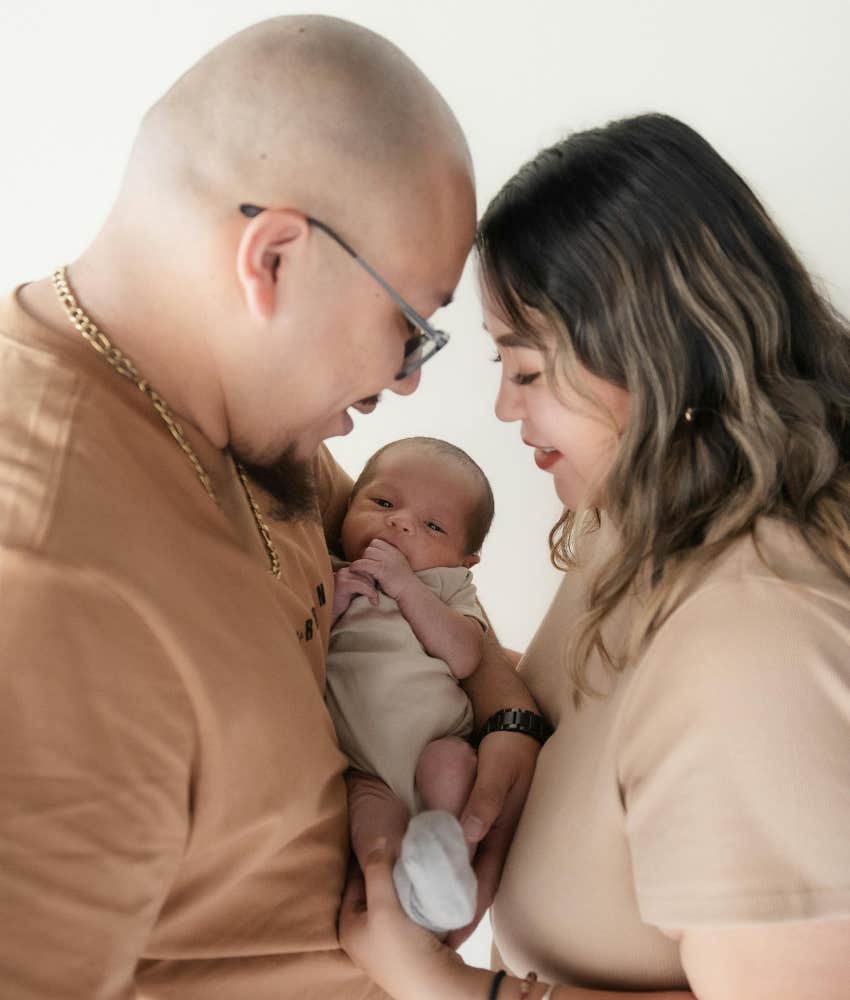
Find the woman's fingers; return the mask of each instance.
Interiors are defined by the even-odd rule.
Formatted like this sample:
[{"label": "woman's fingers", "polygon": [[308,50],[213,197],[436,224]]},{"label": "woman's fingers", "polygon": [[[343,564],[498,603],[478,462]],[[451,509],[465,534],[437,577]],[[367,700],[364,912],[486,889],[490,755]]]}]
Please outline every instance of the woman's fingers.
[{"label": "woman's fingers", "polygon": [[381,909],[388,907],[392,909],[400,910],[392,875],[393,860],[386,848],[386,838],[380,838],[365,860],[363,870],[366,898],[369,907]]}]

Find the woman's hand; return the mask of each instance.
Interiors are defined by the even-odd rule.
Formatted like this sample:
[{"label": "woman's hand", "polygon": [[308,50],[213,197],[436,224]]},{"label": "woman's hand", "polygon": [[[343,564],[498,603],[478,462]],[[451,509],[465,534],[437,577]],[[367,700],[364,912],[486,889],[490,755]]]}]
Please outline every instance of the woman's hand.
[{"label": "woman's hand", "polygon": [[454,995],[465,967],[461,959],[435,936],[407,918],[399,905],[392,877],[392,858],[382,844],[367,857],[363,875],[353,861],[343,898],[339,922],[339,937],[341,945],[357,966],[396,1000],[431,1000],[435,997],[447,998]]}]

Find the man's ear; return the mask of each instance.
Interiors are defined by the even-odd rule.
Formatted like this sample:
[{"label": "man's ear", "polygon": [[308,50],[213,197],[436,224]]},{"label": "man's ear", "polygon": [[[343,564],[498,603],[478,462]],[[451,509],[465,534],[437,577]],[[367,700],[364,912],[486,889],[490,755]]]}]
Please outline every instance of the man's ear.
[{"label": "man's ear", "polygon": [[243,292],[249,312],[257,319],[266,320],[274,313],[279,268],[282,257],[293,251],[309,231],[309,224],[304,214],[290,209],[267,209],[256,215],[247,225],[240,240],[237,252],[237,277]]},{"label": "man's ear", "polygon": [[475,554],[466,556],[461,563],[464,567],[469,569],[480,562],[480,556]]}]

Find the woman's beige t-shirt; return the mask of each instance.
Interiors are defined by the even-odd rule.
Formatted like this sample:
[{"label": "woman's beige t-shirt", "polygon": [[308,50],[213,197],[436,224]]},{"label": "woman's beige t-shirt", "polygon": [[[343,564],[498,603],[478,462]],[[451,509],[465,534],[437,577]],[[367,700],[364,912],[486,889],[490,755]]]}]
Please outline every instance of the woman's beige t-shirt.
[{"label": "woman's beige t-shirt", "polygon": [[[757,529],[759,549],[776,573],[761,561],[751,538],[739,539],[709,570],[661,628],[636,664],[607,679],[599,661],[592,664],[591,678],[609,689],[605,699],[587,699],[577,711],[562,662],[564,641],[583,609],[595,559],[568,574],[519,668],[523,678],[557,729],[541,752],[531,792],[509,856],[493,912],[495,944],[505,965],[519,974],[535,968],[542,978],[589,987],[628,990],[686,988],[676,944],[657,929],[815,919],[850,914],[850,588],[813,555],[796,533],[776,521],[764,521]],[[610,648],[618,649],[635,608],[626,601],[610,622],[604,636]],[[614,542],[610,528],[603,528],[591,545],[597,560]]]}]

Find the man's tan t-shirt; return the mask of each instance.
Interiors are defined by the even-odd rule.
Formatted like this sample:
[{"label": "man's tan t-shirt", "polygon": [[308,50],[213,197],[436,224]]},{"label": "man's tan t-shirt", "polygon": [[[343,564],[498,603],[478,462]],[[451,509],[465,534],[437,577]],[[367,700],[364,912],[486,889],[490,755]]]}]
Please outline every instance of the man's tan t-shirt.
[{"label": "man's tan t-shirt", "polygon": [[[577,712],[562,663],[564,642],[584,608],[593,565],[569,571],[520,667],[523,679],[558,729],[541,751],[534,780],[493,909],[494,938],[504,964],[521,975],[531,967],[544,979],[602,989],[655,990],[687,988],[676,944],[657,930],[850,916],[850,588],[820,562],[792,530],[775,521],[762,521],[756,531],[760,549],[779,577],[761,563],[751,538],[740,539],[712,566],[656,635],[638,662],[613,679],[592,663],[591,679],[609,692],[604,699],[588,698]],[[620,606],[603,634],[612,651],[620,649],[634,605]],[[605,527],[592,543],[597,559],[616,542]]]},{"label": "man's tan t-shirt", "polygon": [[[319,514],[300,524],[270,523],[282,564],[282,580],[275,580],[230,459],[186,427],[222,502],[213,503],[147,398],[130,381],[117,375],[70,327],[67,335],[40,328],[11,297],[0,310],[0,887],[0,993],[16,999],[267,1000],[381,997],[338,948],[335,924],[348,854],[344,766],[322,698],[333,581]],[[328,520],[339,519],[349,483],[325,452],[316,463]]]},{"label": "man's tan t-shirt", "polygon": [[[328,653],[326,699],[338,739],[352,766],[381,778],[407,806],[412,815],[419,811],[422,805],[415,789],[415,772],[420,755],[429,742],[447,736],[466,736],[473,730],[474,718],[471,703],[446,662],[427,653],[394,599],[380,591],[376,607],[363,595],[355,597],[332,631]],[[477,620],[486,629],[470,571],[463,567],[436,567],[416,572],[417,578],[454,611]]]}]

